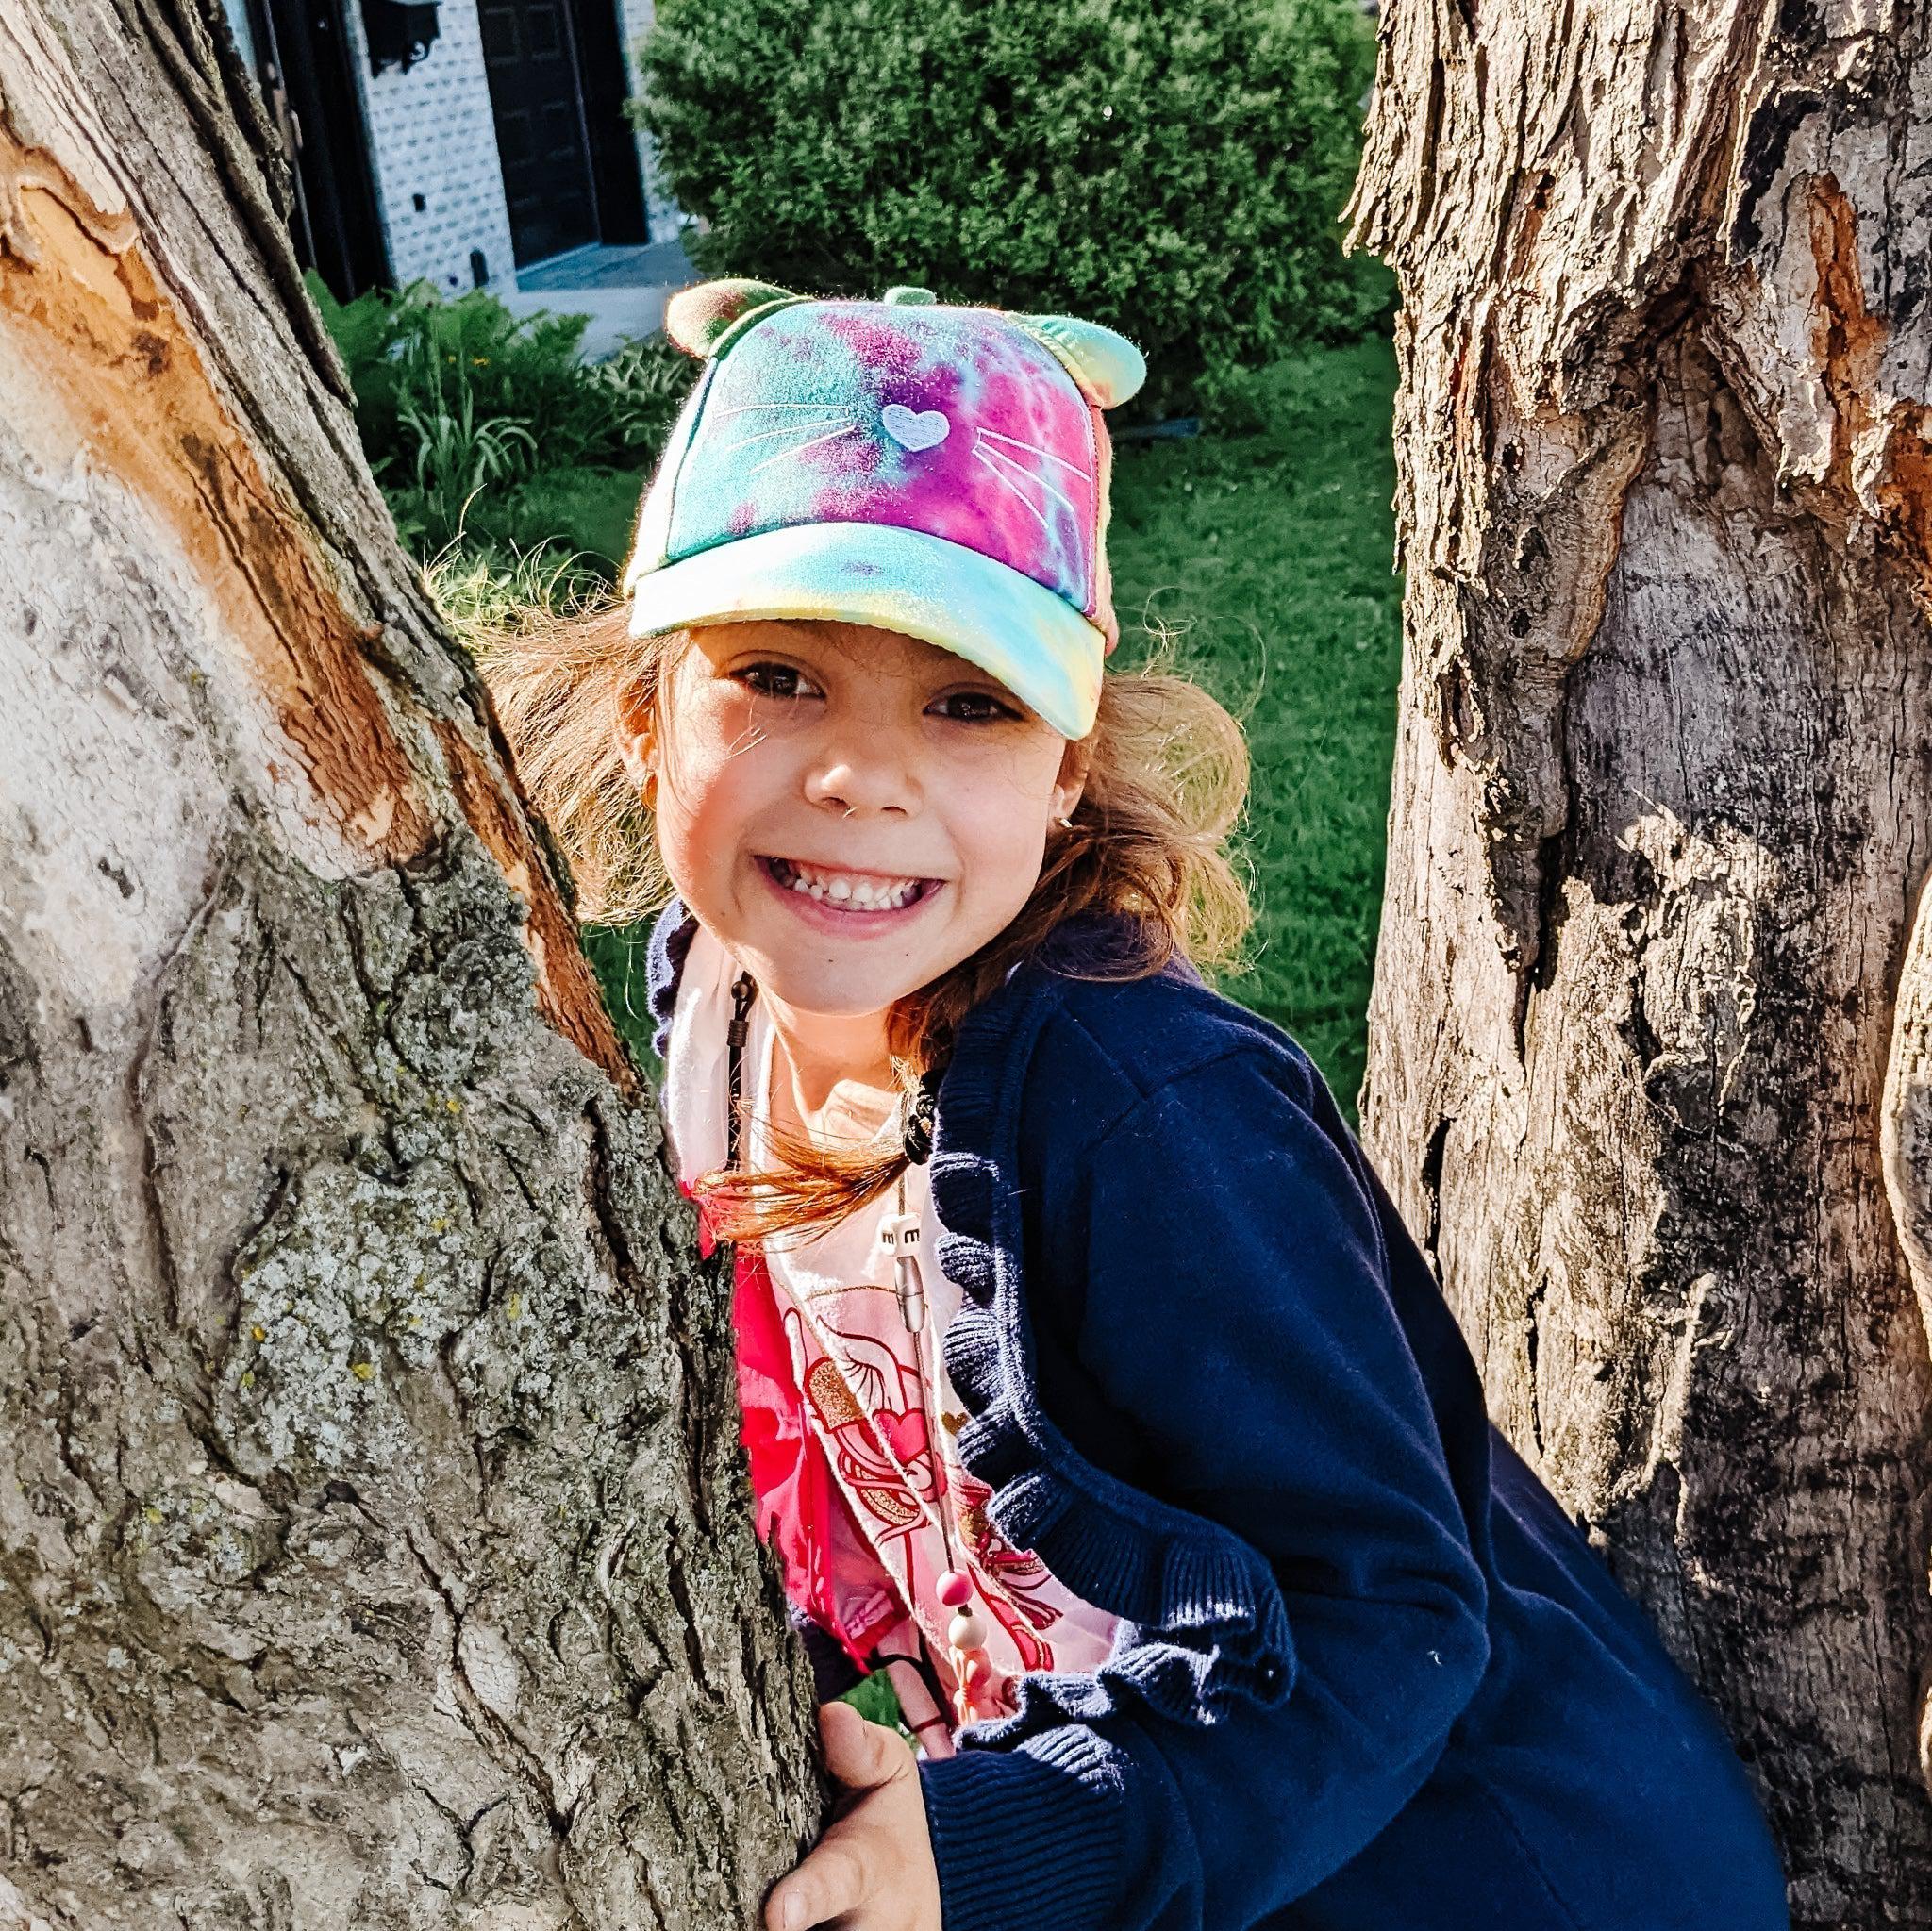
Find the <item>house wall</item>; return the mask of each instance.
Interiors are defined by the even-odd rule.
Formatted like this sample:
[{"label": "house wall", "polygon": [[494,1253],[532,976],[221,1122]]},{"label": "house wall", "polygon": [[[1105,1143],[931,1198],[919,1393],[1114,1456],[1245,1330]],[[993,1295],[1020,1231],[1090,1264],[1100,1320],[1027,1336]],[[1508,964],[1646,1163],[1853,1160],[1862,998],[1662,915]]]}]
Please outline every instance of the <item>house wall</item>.
[{"label": "house wall", "polygon": [[[688,219],[669,195],[658,177],[654,141],[640,130],[637,141],[643,184],[648,238],[653,242],[676,239]],[[626,70],[627,92],[634,98],[641,92],[641,79],[636,58],[638,46],[655,22],[655,0],[615,0]]]},{"label": "house wall", "polygon": [[425,277],[449,295],[475,286],[470,252],[481,249],[487,267],[486,286],[498,291],[515,286],[511,238],[483,55],[476,0],[441,0],[439,36],[425,58],[404,73],[392,66],[372,75],[360,7],[352,0],[344,7],[368,131],[375,185],[396,286]]},{"label": "house wall", "polygon": [[[482,250],[490,290],[506,294],[516,287],[511,240],[475,0],[441,0],[439,36],[425,58],[405,74],[391,66],[378,76],[370,73],[365,27],[358,0],[346,0],[343,10],[370,143],[374,186],[396,287],[425,277],[448,295],[475,286],[470,252]],[[650,241],[675,240],[689,219],[663,190],[650,139],[640,130],[637,138]],[[615,0],[629,94],[639,92],[638,46],[655,21],[655,0]],[[242,55],[253,72],[258,69],[246,0],[222,0]]]}]

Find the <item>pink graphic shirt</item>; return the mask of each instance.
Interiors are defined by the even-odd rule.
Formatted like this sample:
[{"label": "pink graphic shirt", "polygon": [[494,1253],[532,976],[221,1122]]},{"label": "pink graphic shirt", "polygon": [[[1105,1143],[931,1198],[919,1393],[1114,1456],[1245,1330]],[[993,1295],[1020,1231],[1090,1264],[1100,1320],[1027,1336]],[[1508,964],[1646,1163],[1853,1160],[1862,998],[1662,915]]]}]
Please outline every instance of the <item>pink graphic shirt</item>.
[{"label": "pink graphic shirt", "polygon": [[[791,1599],[839,1640],[860,1669],[887,1668],[908,1723],[929,1756],[951,1755],[955,1688],[938,1578],[949,1566],[968,1577],[991,1677],[974,1690],[975,1716],[997,1717],[1014,1708],[1012,1680],[1025,1671],[1092,1671],[1109,1655],[1116,1619],[1068,1591],[1032,1553],[1008,1546],[985,1512],[991,1491],[959,1465],[953,1440],[966,1414],[946,1374],[940,1343],[961,1295],[938,1269],[925,1171],[908,1169],[905,1207],[922,1219],[926,1322],[918,1342],[906,1325],[879,1227],[897,1204],[890,1199],[794,1247],[740,1252],[733,1305],[740,1390],[759,1533],[779,1551]],[[663,1104],[677,1174],[685,1186],[724,1160],[725,1030],[736,967],[721,944],[700,928],[685,963],[670,1033]],[[751,1118],[746,1157],[759,1164],[775,1039],[755,1002],[743,1069]]]}]

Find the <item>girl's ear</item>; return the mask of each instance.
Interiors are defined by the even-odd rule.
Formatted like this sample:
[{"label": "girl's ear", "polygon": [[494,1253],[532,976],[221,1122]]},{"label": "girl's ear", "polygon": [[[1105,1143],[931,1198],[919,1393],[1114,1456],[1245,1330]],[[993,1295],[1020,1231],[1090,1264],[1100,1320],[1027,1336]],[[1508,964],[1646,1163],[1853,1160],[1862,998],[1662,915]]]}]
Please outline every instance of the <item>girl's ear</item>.
[{"label": "girl's ear", "polygon": [[1010,318],[1045,344],[1068,370],[1088,400],[1103,409],[1127,401],[1141,389],[1146,375],[1145,358],[1128,339],[1101,325],[1068,316],[1022,314]]},{"label": "girl's ear", "polygon": [[727,278],[706,281],[681,291],[667,301],[662,325],[666,338],[690,354],[704,359],[713,355],[724,334],[759,310],[803,299],[790,291],[746,278]]},{"label": "girl's ear", "polygon": [[658,758],[655,704],[645,695],[640,682],[620,692],[617,707],[616,730],[619,753],[626,777],[640,793],[647,792],[656,777]]},{"label": "girl's ear", "polygon": [[647,736],[625,733],[620,737],[620,755],[625,774],[631,785],[641,795],[648,794],[657,778],[655,741]]},{"label": "girl's ear", "polygon": [[1068,741],[1053,795],[1052,814],[1056,822],[1070,817],[1083,794],[1091,761],[1091,738]]}]

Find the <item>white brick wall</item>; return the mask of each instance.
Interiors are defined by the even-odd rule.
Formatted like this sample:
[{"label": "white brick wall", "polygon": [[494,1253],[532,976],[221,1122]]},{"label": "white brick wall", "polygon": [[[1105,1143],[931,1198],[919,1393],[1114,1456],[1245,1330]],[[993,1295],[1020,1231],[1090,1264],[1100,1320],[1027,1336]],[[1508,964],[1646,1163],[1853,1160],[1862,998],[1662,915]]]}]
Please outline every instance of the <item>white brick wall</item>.
[{"label": "white brick wall", "polygon": [[492,291],[515,286],[510,232],[480,37],[476,0],[441,0],[439,36],[425,58],[405,73],[391,65],[379,76],[371,75],[360,7],[344,6],[369,133],[376,195],[397,287],[426,277],[447,295],[474,287],[471,250],[482,249]]}]

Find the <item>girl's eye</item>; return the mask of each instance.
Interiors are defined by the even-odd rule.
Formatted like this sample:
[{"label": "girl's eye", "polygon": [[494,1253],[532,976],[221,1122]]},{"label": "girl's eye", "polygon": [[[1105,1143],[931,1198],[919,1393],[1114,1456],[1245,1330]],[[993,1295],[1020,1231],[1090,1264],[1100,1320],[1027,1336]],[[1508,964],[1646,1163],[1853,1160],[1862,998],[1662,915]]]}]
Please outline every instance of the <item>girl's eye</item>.
[{"label": "girl's eye", "polygon": [[734,681],[739,681],[756,694],[779,699],[791,699],[824,694],[794,666],[777,662],[758,662],[741,667],[730,674]]},{"label": "girl's eye", "polygon": [[966,690],[948,693],[937,701],[933,708],[951,721],[978,722],[1015,718],[1019,712],[988,691]]}]

